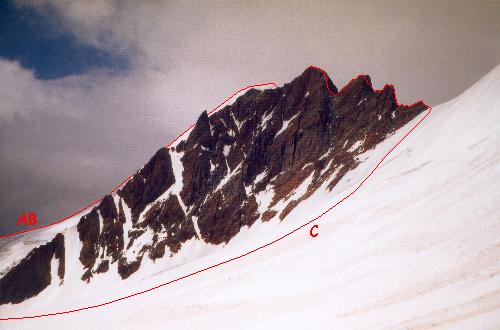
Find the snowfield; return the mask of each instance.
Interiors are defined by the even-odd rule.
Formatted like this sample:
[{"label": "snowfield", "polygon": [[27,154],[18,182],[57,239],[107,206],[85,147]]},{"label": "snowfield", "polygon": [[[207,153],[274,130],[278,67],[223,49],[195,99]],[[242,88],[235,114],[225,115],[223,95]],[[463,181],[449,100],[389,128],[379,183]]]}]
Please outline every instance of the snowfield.
[{"label": "snowfield", "polygon": [[[357,192],[315,222],[278,242],[244,257],[140,295],[97,308],[69,314],[25,320],[0,321],[1,329],[280,329],[328,328],[345,329],[423,329],[432,328],[491,329],[500,328],[500,128],[500,65],[457,98],[437,107],[387,158]],[[51,237],[65,227],[66,260],[77,261],[67,265],[64,284],[54,283],[36,297],[21,304],[0,306],[0,318],[52,313],[98,304],[150,288],[240,255],[272,241],[317,216],[355,189],[387,152],[423,117],[425,112],[373,149],[360,154],[361,164],[342,178],[331,193],[326,189],[328,182],[294,210],[281,222],[276,218],[266,223],[257,222],[250,228],[244,230],[225,246],[213,246],[194,240],[186,243],[178,254],[153,261],[145,257],[140,271],[123,281],[116,271],[109,271],[87,285],[80,280],[81,270],[72,272],[71,267],[83,267],[78,261],[79,250],[75,220],[24,236],[22,243],[13,239],[0,252],[2,270],[19,256],[10,256],[22,244],[29,252],[31,241],[38,237]],[[316,239],[309,236],[309,230],[314,223],[318,225]],[[270,196],[258,196],[263,201],[270,200]]]}]

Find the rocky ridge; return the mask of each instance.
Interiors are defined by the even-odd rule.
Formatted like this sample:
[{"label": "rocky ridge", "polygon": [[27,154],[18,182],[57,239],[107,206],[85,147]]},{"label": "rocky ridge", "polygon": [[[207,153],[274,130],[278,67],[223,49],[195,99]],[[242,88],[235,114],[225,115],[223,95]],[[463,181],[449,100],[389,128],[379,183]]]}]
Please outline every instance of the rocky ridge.
[{"label": "rocky ridge", "polygon": [[[203,112],[188,136],[171,148],[162,148],[115,194],[106,196],[98,205],[80,219],[77,226],[81,247],[79,259],[84,269],[80,279],[88,282],[97,279],[101,273],[110,272],[110,265],[117,263],[117,270],[122,278],[126,279],[139,269],[143,258],[159,259],[177,253],[186,241],[196,239],[215,245],[228,243],[244,226],[250,227],[257,221],[268,221],[276,217],[283,220],[289,212],[327,181],[331,190],[347,172],[359,164],[358,154],[375,147],[389,135],[429,107],[420,102],[410,106],[398,105],[393,86],[387,85],[379,92],[372,88],[369,75],[358,76],[339,92],[329,78],[325,78],[322,71],[311,67],[291,82],[279,88],[264,90],[249,90],[232,104],[221,109],[210,116]],[[64,238],[59,233],[53,241],[34,250],[0,279],[0,303],[18,303],[39,293],[50,283],[50,261],[53,256],[59,259],[60,279],[64,279]],[[30,276],[34,283],[41,283],[34,288],[20,293],[9,289],[16,276]],[[41,271],[27,275],[27,266],[34,262]],[[268,201],[261,198],[264,194],[274,196]]]}]

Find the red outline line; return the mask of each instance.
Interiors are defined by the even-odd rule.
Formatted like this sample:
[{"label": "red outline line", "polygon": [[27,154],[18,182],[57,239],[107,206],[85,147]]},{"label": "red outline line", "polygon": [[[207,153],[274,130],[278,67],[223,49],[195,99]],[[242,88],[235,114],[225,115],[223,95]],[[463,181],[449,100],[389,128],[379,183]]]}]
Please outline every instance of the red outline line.
[{"label": "red outline line", "polygon": [[[388,151],[371,171],[361,182],[355,189],[318,216],[310,220],[302,225],[274,240],[238,256],[226,260],[199,270],[163,283],[154,287],[106,302],[98,304],[66,311],[28,316],[14,317],[0,318],[0,321],[30,319],[67,314],[97,308],[140,295],[157,289],[220,266],[244,257],[278,242],[305,227],[317,220],[355,193],[374,172],[392,151],[431,113],[432,109],[420,100],[428,108],[428,112]],[[337,94],[331,91],[328,87],[328,76],[325,71],[312,65],[310,68],[314,68],[319,70],[324,74],[326,87],[334,96],[338,95],[345,87]],[[225,102],[238,93],[248,88],[272,84],[276,86],[273,82],[268,84],[254,85],[248,87],[240,90],[227,99],[216,108],[209,113],[211,113],[225,103]],[[174,142],[181,136],[191,129],[195,125],[192,125],[170,144],[170,145]],[[353,80],[358,78],[353,78],[346,86]],[[398,106],[403,104],[396,103]],[[121,183],[122,184],[128,180],[128,179]],[[367,80],[367,84],[371,85]],[[376,92],[381,92],[379,91],[373,90]]]},{"label": "red outline line", "polygon": [[[63,222],[83,212],[96,204],[101,202],[103,198],[101,198],[96,200],[72,214],[64,218],[48,224],[31,228],[21,231],[0,236],[0,239],[8,238],[34,231],[40,229],[49,227]],[[216,107],[209,112],[208,116],[217,110],[233,97],[239,93],[248,89],[265,86],[272,85],[276,88],[279,87],[273,82],[269,82],[267,83],[250,85],[244,88],[240,89],[227,98]],[[165,147],[170,147],[174,143],[186,133],[190,131],[196,124],[192,124],[177,137]],[[109,195],[113,193],[117,190],[122,186],[136,174],[134,173],[128,177],[115,187],[109,194]]]}]

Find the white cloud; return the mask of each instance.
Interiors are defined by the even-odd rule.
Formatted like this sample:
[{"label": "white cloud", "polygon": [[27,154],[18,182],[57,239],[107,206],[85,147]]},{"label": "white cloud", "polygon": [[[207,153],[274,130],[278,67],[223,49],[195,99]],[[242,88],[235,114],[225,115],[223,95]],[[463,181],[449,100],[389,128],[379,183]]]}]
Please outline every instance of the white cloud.
[{"label": "white cloud", "polygon": [[[19,63],[0,60],[0,152],[3,170],[10,169],[9,187],[2,186],[4,192],[17,195],[19,181],[25,179],[54,182],[54,188],[68,186],[78,191],[82,201],[97,197],[96,193],[111,188],[145,162],[157,148],[168,142],[192,123],[202,110],[214,107],[235,91],[250,84],[270,82],[281,84],[291,80],[309,65],[317,65],[327,70],[339,88],[356,74],[369,73],[377,89],[387,82],[395,83],[400,101],[411,102],[425,95],[435,100],[442,101],[461,91],[490,69],[495,54],[500,54],[497,31],[491,23],[494,19],[481,19],[471,30],[471,20],[477,13],[466,8],[461,9],[450,3],[441,5],[405,3],[398,5],[383,3],[375,5],[366,3],[361,10],[353,4],[255,2],[208,2],[29,0],[15,0],[19,6],[29,6],[44,14],[64,32],[70,32],[81,42],[113,52],[129,55],[133,63],[130,71],[114,74],[101,70],[50,81],[38,81],[30,71],[20,67]],[[48,189],[43,185],[28,198],[22,198],[31,204]],[[482,35],[481,42],[473,47],[475,56],[469,56],[465,47]],[[81,206],[76,195],[72,203],[66,203],[65,210],[71,211]],[[443,29],[443,17],[448,17],[448,25]],[[486,10],[486,16],[494,14],[494,10]],[[430,44],[439,45],[429,51]],[[479,46],[488,48],[481,52]]]}]

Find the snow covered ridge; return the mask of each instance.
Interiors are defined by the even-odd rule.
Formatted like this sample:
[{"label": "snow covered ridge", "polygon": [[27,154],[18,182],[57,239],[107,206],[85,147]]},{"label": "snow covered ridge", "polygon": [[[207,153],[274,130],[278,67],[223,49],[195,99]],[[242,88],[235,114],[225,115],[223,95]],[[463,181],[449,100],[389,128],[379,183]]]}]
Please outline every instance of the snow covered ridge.
[{"label": "snow covered ridge", "polygon": [[[66,284],[64,277],[72,276],[87,286],[110,273],[128,281],[140,276],[142,265],[175,258],[185,245],[198,240],[211,247],[227,244],[245,227],[250,228],[257,222],[266,222],[277,219],[282,220],[323,185],[330,192],[343,177],[361,163],[360,154],[374,148],[401,127],[428,108],[422,103],[406,106],[397,105],[393,87],[374,92],[366,76],[359,76],[335,96],[326,89],[323,73],[313,68],[309,68],[296,79],[280,88],[264,90],[249,90],[232,104],[209,116],[203,112],[188,137],[169,148],[163,148],[120,189],[103,199],[99,205],[77,220],[76,226],[64,231],[63,250],[70,244],[74,253],[65,252],[65,261],[58,266],[72,264],[71,271],[64,271],[58,286],[61,291]],[[0,280],[0,290],[3,294],[2,303],[16,303],[35,296],[53,284],[54,279],[33,290],[19,289],[15,294],[5,289],[12,285],[13,278],[25,275],[25,268],[14,265]],[[33,258],[28,255],[27,259],[38,271],[29,276],[46,278],[51,272],[52,258]],[[68,234],[78,241],[78,247],[68,243]],[[328,85],[336,89],[329,80]]]}]

